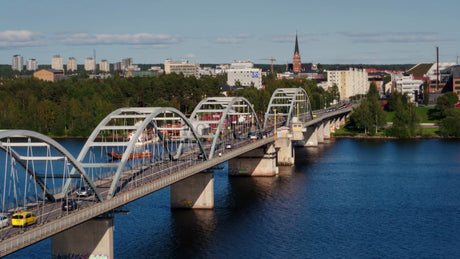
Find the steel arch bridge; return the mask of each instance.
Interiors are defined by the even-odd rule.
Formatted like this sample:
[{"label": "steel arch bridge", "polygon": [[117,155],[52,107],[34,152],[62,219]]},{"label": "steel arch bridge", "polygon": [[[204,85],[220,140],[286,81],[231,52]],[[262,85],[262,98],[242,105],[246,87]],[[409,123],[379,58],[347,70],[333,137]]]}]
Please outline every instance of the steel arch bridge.
[{"label": "steel arch bridge", "polygon": [[195,108],[190,117],[190,121],[194,126],[201,139],[204,143],[211,142],[208,155],[209,159],[213,157],[216,150],[223,147],[228,141],[248,138],[257,138],[261,137],[262,129],[256,114],[252,106],[248,100],[242,97],[213,97],[202,100]]},{"label": "steel arch bridge", "polygon": [[[119,108],[104,118],[94,130],[83,147],[76,160],[93,176],[97,176],[93,180],[95,181],[112,176],[110,186],[106,198],[111,199],[128,180],[132,182],[133,178],[122,179],[127,172],[143,170],[155,163],[159,164],[167,161],[171,162],[180,159],[185,156],[193,157],[190,153],[205,152],[197,134],[187,118],[181,112],[174,108]],[[66,187],[71,186],[71,181],[67,181]]]},{"label": "steel arch bridge", "polygon": [[[52,139],[46,136],[36,132],[25,130],[5,130],[0,132],[0,149],[5,153],[0,159],[4,165],[2,169],[3,177],[1,187],[1,213],[7,213],[14,212],[32,207],[38,207],[43,205],[48,201],[55,202],[56,200],[65,198],[65,193],[62,192],[65,183],[72,178],[79,178],[83,184],[89,187],[95,194],[94,198],[98,201],[103,200],[92,181],[78,161],[61,145]],[[73,176],[69,173],[73,171]]]},{"label": "steel arch bridge", "polygon": [[299,122],[304,123],[313,118],[313,115],[310,101],[306,91],[302,88],[279,88],[274,91],[271,97],[265,116],[264,123],[264,130],[272,130],[276,122],[277,126],[290,126],[292,122]]}]

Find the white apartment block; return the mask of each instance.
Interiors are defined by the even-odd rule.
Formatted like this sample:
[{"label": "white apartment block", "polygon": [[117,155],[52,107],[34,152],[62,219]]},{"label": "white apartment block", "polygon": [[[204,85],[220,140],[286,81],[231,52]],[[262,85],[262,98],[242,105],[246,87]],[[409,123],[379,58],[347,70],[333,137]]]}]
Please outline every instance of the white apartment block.
[{"label": "white apartment block", "polygon": [[96,67],[96,63],[94,59],[95,58],[88,57],[90,58],[86,58],[84,62],[84,67],[85,71],[95,71]]},{"label": "white apartment block", "polygon": [[51,62],[51,69],[59,70],[63,70],[63,58],[58,55],[56,55],[52,57]]},{"label": "white apartment block", "polygon": [[22,71],[23,69],[23,57],[19,55],[14,55],[12,58],[12,67],[11,65],[12,70]]},{"label": "white apartment block", "polygon": [[38,61],[35,59],[28,59],[26,65],[26,69],[29,71],[34,71],[38,69]]},{"label": "white apartment block", "polygon": [[178,74],[182,74],[186,77],[191,76],[199,77],[199,70],[200,68],[198,63],[188,63],[188,61],[173,61],[169,59],[167,59],[164,64],[165,75],[166,74],[174,73]]},{"label": "white apartment block", "polygon": [[69,57],[67,61],[66,66],[67,71],[77,71],[77,62],[75,58],[73,57]]},{"label": "white apartment block", "polygon": [[104,59],[105,60],[101,60],[101,62],[99,64],[99,70],[102,72],[110,72],[110,65],[108,61]]},{"label": "white apartment block", "polygon": [[393,89],[394,89],[400,93],[405,94],[409,97],[411,102],[415,102],[415,92],[420,93],[420,87],[423,83],[423,80],[416,80],[414,79],[412,74],[407,75],[403,74],[392,74],[391,77]]},{"label": "white apartment block", "polygon": [[238,81],[241,86],[248,87],[253,86],[258,89],[262,89],[262,69],[254,68],[254,64],[251,62],[233,62],[227,72],[227,84],[231,86],[236,86]]},{"label": "white apartment block", "polygon": [[350,68],[347,70],[335,70],[327,71],[327,88],[332,87],[334,84],[338,86],[339,91],[341,100],[348,99],[353,96],[366,94],[368,92],[369,88],[368,73],[364,69]]}]

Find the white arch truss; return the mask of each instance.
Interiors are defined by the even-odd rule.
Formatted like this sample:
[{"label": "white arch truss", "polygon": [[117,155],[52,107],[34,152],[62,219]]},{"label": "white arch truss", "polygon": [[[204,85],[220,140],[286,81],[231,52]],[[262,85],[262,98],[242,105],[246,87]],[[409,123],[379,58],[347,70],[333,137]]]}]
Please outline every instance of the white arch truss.
[{"label": "white arch truss", "polygon": [[208,156],[209,158],[213,157],[215,151],[220,143],[219,139],[225,137],[238,138],[249,138],[251,134],[261,135],[262,129],[256,114],[250,102],[246,99],[242,97],[211,97],[203,100],[196,106],[190,117],[190,119],[201,139],[212,141]]},{"label": "white arch truss", "polygon": [[[77,159],[84,167],[95,171],[96,178],[100,181],[104,178],[112,180],[107,195],[107,199],[111,199],[116,194],[122,174],[131,168],[144,168],[151,165],[156,161],[163,159],[158,157],[163,156],[170,161],[179,159],[185,151],[183,143],[194,143],[204,154],[204,149],[194,129],[186,117],[181,112],[174,108],[155,107],[151,108],[139,107],[132,107],[128,108],[119,108],[104,118],[94,130],[83,147]],[[173,141],[181,144],[172,151],[169,144]],[[99,152],[99,156],[94,154]],[[105,159],[100,158],[105,155]]]},{"label": "white arch truss", "polygon": [[271,97],[265,116],[264,123],[264,129],[267,129],[273,126],[275,114],[279,122],[279,126],[290,126],[291,122],[294,117],[300,122],[305,122],[312,119],[313,117],[310,100],[306,92],[303,88],[279,88],[274,91]]}]

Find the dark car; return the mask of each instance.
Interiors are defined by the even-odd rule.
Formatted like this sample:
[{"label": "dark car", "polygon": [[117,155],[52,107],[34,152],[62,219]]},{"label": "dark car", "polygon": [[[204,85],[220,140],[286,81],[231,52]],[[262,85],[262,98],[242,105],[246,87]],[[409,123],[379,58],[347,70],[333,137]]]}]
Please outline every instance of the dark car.
[{"label": "dark car", "polygon": [[62,204],[62,210],[65,211],[72,211],[77,209],[78,207],[78,205],[76,201],[72,199],[67,199],[69,200],[64,200]]},{"label": "dark car", "polygon": [[204,158],[203,153],[200,152],[197,156],[197,159],[202,160]]}]

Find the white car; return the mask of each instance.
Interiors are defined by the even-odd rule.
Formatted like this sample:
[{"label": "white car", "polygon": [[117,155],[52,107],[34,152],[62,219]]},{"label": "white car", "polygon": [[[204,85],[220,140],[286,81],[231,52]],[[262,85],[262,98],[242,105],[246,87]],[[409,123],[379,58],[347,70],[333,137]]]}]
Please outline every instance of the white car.
[{"label": "white car", "polygon": [[0,217],[0,228],[6,227],[9,223],[9,220],[7,216],[3,214],[1,214]]},{"label": "white car", "polygon": [[89,187],[83,186],[79,188],[76,192],[77,196],[82,197],[87,197],[92,195],[92,191]]}]

